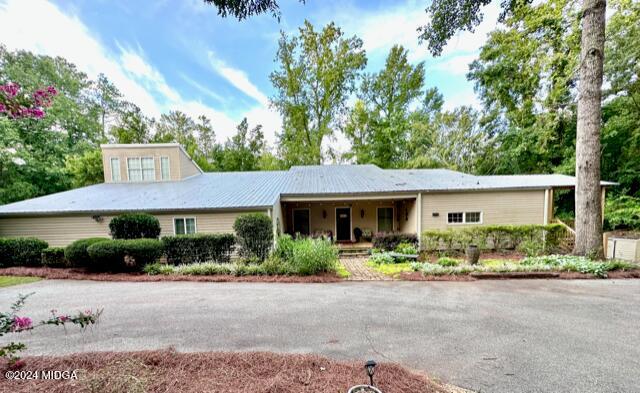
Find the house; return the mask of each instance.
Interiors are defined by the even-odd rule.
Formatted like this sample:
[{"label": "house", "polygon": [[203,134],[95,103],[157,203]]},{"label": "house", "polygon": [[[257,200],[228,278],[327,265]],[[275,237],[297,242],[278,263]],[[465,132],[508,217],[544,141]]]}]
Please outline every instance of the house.
[{"label": "house", "polygon": [[[382,169],[374,165],[343,165],[297,166],[285,171],[204,173],[179,144],[102,145],[105,182],[99,184],[0,206],[0,236],[7,237],[35,236],[46,241],[52,246],[64,246],[77,239],[109,235],[108,224],[112,217],[123,212],[149,212],[159,219],[163,235],[202,233],[231,232],[235,217],[245,212],[262,212],[272,217],[274,233],[308,234],[324,232],[340,242],[355,242],[354,229],[376,232],[393,231],[418,234],[427,229],[457,228],[464,226],[498,224],[545,224],[553,221],[553,190],[574,188],[575,178],[563,175],[476,176],[443,169]],[[615,183],[601,182],[603,197],[605,188]]]}]

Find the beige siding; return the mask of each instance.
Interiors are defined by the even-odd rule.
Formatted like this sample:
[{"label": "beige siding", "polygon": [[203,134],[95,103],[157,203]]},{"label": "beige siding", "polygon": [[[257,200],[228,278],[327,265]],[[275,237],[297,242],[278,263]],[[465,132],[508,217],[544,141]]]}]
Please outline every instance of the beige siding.
[{"label": "beige siding", "polygon": [[196,165],[188,155],[183,152],[185,151],[179,150],[180,164],[180,174],[182,179],[196,175],[201,173]]},{"label": "beige siding", "polygon": [[[483,218],[482,225],[503,225],[544,224],[544,218],[545,194],[544,190],[533,190],[531,191],[471,192],[457,193],[422,193],[422,231],[433,229],[457,228],[465,225],[447,223],[447,213],[452,212],[481,211]],[[433,213],[438,213],[437,217],[433,217]]]},{"label": "beige siding", "polygon": [[628,261],[634,261],[636,262],[640,261],[640,240],[633,239],[609,238],[607,246],[607,258],[612,259],[620,259]]},{"label": "beige siding", "polygon": [[396,217],[396,221],[398,226],[398,231],[405,233],[417,233],[417,229],[416,225],[417,221],[417,204],[415,200],[406,200],[397,202],[396,210],[398,213],[398,217]]},{"label": "beige siding", "polygon": [[155,181],[162,181],[161,172],[161,157],[169,157],[170,180],[178,180],[198,174],[200,171],[190,158],[178,145],[172,146],[155,146],[151,144],[147,147],[125,146],[113,146],[105,145],[102,149],[104,176],[107,183],[112,181],[111,167],[110,163],[113,156],[119,158],[120,164],[120,174],[121,182],[128,182],[127,158],[140,157],[153,157],[155,168]]},{"label": "beige siding", "polygon": [[[81,216],[55,216],[8,218],[0,218],[0,237],[36,237],[48,242],[50,246],[65,246],[78,239],[93,237],[109,237],[109,231],[108,224],[113,216],[103,216],[101,222],[97,222],[90,216],[85,215]],[[159,219],[161,226],[161,236],[174,234],[173,217],[196,217],[197,233],[218,233],[233,232],[233,224],[237,216],[244,212],[197,213],[181,213],[155,215]]]}]

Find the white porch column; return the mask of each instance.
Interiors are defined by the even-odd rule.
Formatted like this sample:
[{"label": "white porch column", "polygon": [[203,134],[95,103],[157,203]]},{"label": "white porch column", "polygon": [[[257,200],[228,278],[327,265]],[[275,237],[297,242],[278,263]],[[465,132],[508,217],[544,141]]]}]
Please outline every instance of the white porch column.
[{"label": "white porch column", "polygon": [[421,248],[421,243],[422,221],[422,194],[418,192],[416,204],[417,202],[416,216],[417,214],[416,221],[416,227],[417,231],[418,241],[419,251]]}]

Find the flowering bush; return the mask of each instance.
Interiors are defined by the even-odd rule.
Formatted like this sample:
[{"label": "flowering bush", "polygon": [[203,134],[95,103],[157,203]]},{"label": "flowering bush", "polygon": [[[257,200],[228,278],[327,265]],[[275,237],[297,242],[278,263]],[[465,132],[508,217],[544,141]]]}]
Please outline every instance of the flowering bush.
[{"label": "flowering bush", "polygon": [[53,99],[58,93],[56,89],[52,86],[37,90],[30,95],[26,93],[21,92],[21,87],[15,83],[8,83],[0,86],[0,115],[5,115],[13,119],[24,118],[31,118],[40,119],[44,117],[45,113],[44,108],[51,106]]},{"label": "flowering bush", "polygon": [[[0,312],[0,337],[10,333],[18,333],[22,332],[46,325],[64,325],[68,323],[79,325],[82,329],[97,322],[103,310],[86,310],[75,315],[58,314],[56,310],[51,311],[52,316],[48,319],[35,324],[32,319],[26,316],[19,316],[18,314],[24,305],[25,301],[30,295],[19,295],[18,299],[11,307],[11,311],[7,313]],[[23,343],[18,343],[12,342],[8,344],[0,347],[0,356],[8,361],[9,365],[14,366],[19,359],[18,352],[27,348]]]}]

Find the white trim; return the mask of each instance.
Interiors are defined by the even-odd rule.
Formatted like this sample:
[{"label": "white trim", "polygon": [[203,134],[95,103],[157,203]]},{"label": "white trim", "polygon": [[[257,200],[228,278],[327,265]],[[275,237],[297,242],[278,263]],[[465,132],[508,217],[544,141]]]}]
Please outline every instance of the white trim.
[{"label": "white trim", "polygon": [[[170,181],[171,179],[171,161],[169,156],[161,156],[159,157],[160,169],[160,181]],[[167,179],[163,179],[162,167],[162,159],[164,158],[168,159],[167,160],[168,177]]]},{"label": "white trim", "polygon": [[342,194],[338,195],[328,195],[319,194],[316,196],[302,196],[298,197],[294,196],[281,196],[281,202],[319,202],[350,201],[375,200],[391,200],[412,199],[417,198],[417,194],[389,194],[381,195],[383,194],[373,195],[346,195]]},{"label": "white trim", "polygon": [[353,226],[352,221],[353,217],[352,210],[353,210],[351,206],[336,206],[334,210],[334,230],[335,241],[343,241],[345,240],[340,240],[338,239],[337,228],[337,223],[338,217],[337,210],[340,209],[349,209],[350,226],[349,231],[349,241],[353,241]]},{"label": "white trim", "polygon": [[[110,157],[109,158],[109,162],[111,174],[111,182],[122,182],[121,170],[120,157],[116,156],[112,156]],[[114,179],[113,160],[117,160],[118,163],[117,168],[118,180]]]},{"label": "white trim", "polygon": [[309,234],[306,236],[310,236],[312,231],[311,232],[311,227],[310,223],[311,219],[311,213],[310,215],[311,209],[309,208],[292,208],[292,227],[293,235],[294,237],[296,233],[295,230],[295,211],[298,210],[307,210],[308,212],[308,222]]},{"label": "white trim", "polygon": [[198,233],[197,224],[197,220],[196,216],[173,216],[172,218],[173,236],[177,235],[176,232],[176,228],[175,223],[176,219],[180,219],[183,220],[185,231],[185,235],[188,235],[187,230],[186,219],[193,219],[194,221],[194,234]]},{"label": "white trim", "polygon": [[422,221],[422,194],[420,193],[419,192],[417,200],[416,198],[417,210],[417,218],[416,225],[418,241],[418,245],[419,251],[421,248],[421,243]]},{"label": "white trim", "polygon": [[394,206],[388,207],[390,206],[380,206],[376,207],[376,233],[380,232],[379,231],[379,222],[378,224],[379,218],[379,213],[378,213],[380,209],[392,209],[392,232],[394,231],[394,227],[396,222],[396,207]]},{"label": "white trim", "polygon": [[545,189],[544,198],[543,217],[543,225],[547,225],[548,224],[548,220],[549,194],[549,189]]},{"label": "white trim", "polygon": [[[469,211],[455,211],[447,212],[445,217],[447,226],[448,225],[454,225],[452,226],[461,225],[479,225],[483,224],[483,220],[484,216],[483,211],[479,210],[471,210]],[[466,214],[468,213],[480,213],[480,221],[478,222],[466,222]],[[462,222],[455,222],[453,223],[449,222],[448,217],[449,214],[456,214],[458,213],[462,213]]]},{"label": "white trim", "polygon": [[[128,182],[153,182],[157,181],[156,177],[156,173],[155,156],[134,156],[128,157],[127,155],[126,159],[127,179]],[[141,180],[131,180],[129,168],[129,160],[138,160],[140,164],[140,174]],[[153,179],[145,179],[144,174],[144,169],[142,161],[144,159],[151,159],[153,166]]]}]

